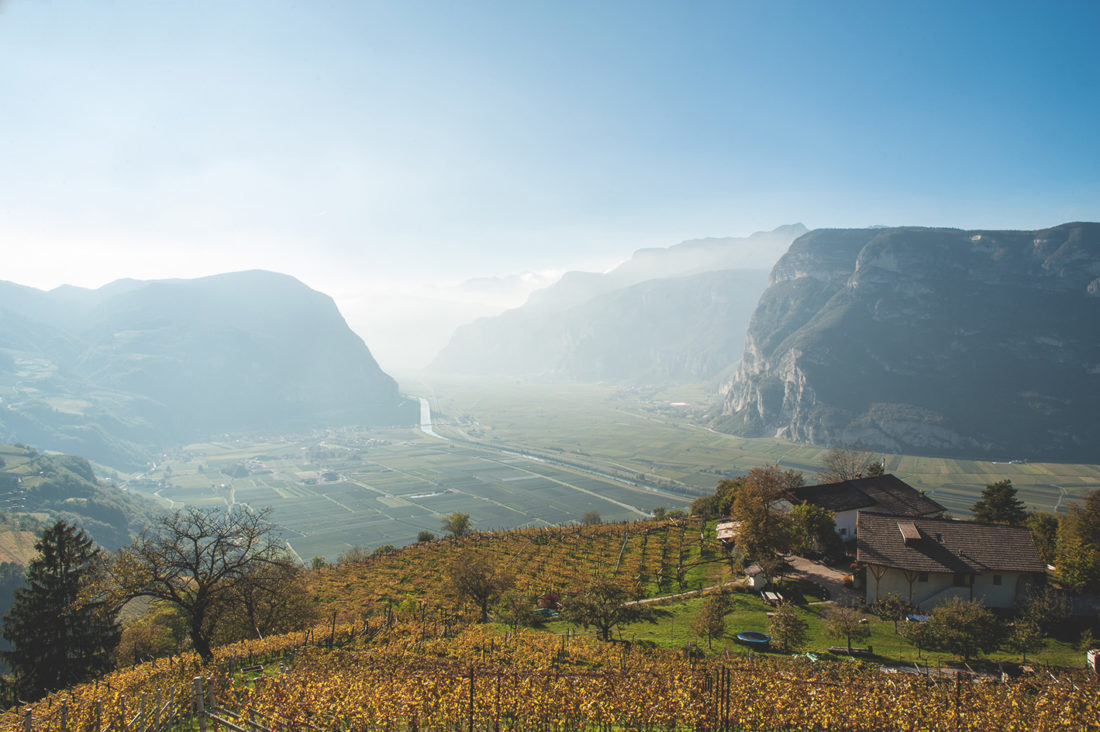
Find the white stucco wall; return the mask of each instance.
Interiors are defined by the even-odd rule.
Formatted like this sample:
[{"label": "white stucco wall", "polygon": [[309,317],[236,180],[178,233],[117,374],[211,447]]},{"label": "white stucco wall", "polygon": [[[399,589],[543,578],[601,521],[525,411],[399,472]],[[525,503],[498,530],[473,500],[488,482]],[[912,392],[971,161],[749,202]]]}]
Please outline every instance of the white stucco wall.
[{"label": "white stucco wall", "polygon": [[[1027,580],[1019,573],[1010,572],[1000,574],[1002,584],[994,585],[994,573],[974,576],[973,593],[970,586],[955,586],[953,574],[939,573],[927,573],[928,581],[914,581],[912,585],[912,602],[923,610],[928,610],[950,597],[957,596],[965,600],[973,598],[982,600],[987,607],[1010,608],[1014,605],[1018,583]],[[876,581],[874,573],[867,568],[866,602],[871,603],[893,592],[904,598],[909,599],[910,586],[902,571],[888,568],[880,580]]]},{"label": "white stucco wall", "polygon": [[837,533],[845,540],[855,536],[855,526],[858,510],[852,510],[850,511],[844,511],[835,513],[835,524]]}]

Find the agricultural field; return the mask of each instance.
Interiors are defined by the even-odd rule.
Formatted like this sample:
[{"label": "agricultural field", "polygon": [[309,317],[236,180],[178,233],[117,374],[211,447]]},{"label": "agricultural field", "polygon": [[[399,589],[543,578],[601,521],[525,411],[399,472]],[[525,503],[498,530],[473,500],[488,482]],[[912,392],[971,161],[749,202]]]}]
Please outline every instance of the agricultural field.
[{"label": "agricultural field", "polygon": [[[191,445],[163,458],[154,469],[129,483],[132,488],[155,495],[166,505],[269,507],[295,552],[305,562],[318,555],[331,561],[348,548],[410,544],[421,530],[439,532],[441,516],[457,511],[471,514],[475,528],[483,530],[560,525],[578,521],[586,512],[596,511],[604,521],[634,520],[649,514],[655,507],[682,508],[696,495],[709,494],[720,480],[768,463],[802,471],[813,482],[828,450],[774,439],[745,439],[708,430],[703,417],[713,395],[697,385],[666,390],[531,382],[410,379],[401,384],[408,393],[425,395],[432,407],[434,428],[444,440],[412,428],[362,431],[346,430],[275,442],[222,441]],[[1029,508],[1058,512],[1100,487],[1100,466],[1012,461],[1000,462],[884,454],[888,470],[938,500],[954,515],[966,516],[985,484],[1010,478]],[[670,493],[629,485],[636,475],[670,480],[680,492]],[[600,475],[574,468],[583,465],[616,474]]]},{"label": "agricultural field", "polygon": [[[747,439],[719,433],[705,427],[704,415],[717,396],[700,385],[681,386],[666,390],[589,385],[546,384],[535,381],[433,379],[429,382],[405,379],[403,387],[416,390],[431,400],[436,428],[442,434],[461,435],[493,444],[543,449],[588,462],[616,467],[630,472],[650,473],[672,479],[701,493],[710,491],[724,476],[739,475],[756,466],[770,463],[802,471],[809,483],[814,481],[828,450],[775,439]],[[953,515],[966,516],[986,484],[1009,478],[1031,510],[1060,511],[1100,487],[1100,465],[1022,461],[1029,456],[1005,456],[1003,461],[975,460],[886,454],[887,470],[941,502]]]},{"label": "agricultural field", "polygon": [[206,507],[246,504],[253,509],[268,508],[295,553],[307,564],[314,555],[332,560],[351,547],[401,546],[414,542],[422,529],[438,533],[442,517],[453,512],[469,513],[476,530],[547,526],[579,521],[586,512],[596,511],[605,522],[643,518],[657,507],[685,507],[688,497],[655,493],[537,461],[447,442],[410,429],[364,431],[342,431],[306,440],[271,443],[223,442],[191,445],[159,462],[153,470],[130,482],[130,487],[152,494],[170,506],[188,505]]}]

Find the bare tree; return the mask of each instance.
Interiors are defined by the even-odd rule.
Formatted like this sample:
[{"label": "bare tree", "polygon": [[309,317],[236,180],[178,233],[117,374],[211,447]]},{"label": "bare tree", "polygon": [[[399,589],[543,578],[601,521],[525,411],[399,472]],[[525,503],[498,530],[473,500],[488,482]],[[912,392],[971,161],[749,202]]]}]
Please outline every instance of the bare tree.
[{"label": "bare tree", "polygon": [[176,606],[184,613],[194,650],[206,661],[213,659],[211,644],[219,614],[240,601],[240,582],[259,576],[260,568],[286,560],[285,545],[275,534],[267,518],[269,512],[206,510],[193,507],[164,516],[150,531],[145,532],[130,546],[119,551],[113,569],[113,575],[119,591],[125,597],[149,596]]},{"label": "bare tree", "polygon": [[858,444],[831,448],[824,461],[825,469],[819,472],[818,476],[821,483],[835,483],[855,478],[876,476],[884,473],[884,458],[862,449]]}]

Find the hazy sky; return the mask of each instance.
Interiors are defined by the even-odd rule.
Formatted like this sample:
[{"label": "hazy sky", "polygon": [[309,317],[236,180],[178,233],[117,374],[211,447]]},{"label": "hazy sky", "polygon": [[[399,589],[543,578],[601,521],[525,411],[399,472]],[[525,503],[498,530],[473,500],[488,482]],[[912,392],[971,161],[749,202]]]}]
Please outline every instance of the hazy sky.
[{"label": "hazy sky", "polygon": [[[120,277],[185,277],[256,267],[286,272],[331,295],[386,368],[424,362],[453,323],[507,303],[453,287],[466,278],[529,272],[528,286],[564,269],[609,267],[640,246],[665,246],[693,237],[743,234],[799,221],[812,227],[901,224],[1029,228],[1100,218],[1100,2],[782,2],[445,2],[0,0],[0,239],[5,267],[0,278],[47,289],[62,283],[97,286]],[[400,339],[412,329],[424,335],[414,347]]]}]

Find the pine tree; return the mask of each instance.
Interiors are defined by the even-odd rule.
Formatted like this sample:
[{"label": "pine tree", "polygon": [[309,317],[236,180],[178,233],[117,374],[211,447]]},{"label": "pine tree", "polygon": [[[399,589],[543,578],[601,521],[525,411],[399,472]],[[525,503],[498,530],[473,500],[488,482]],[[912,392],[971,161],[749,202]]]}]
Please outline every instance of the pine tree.
[{"label": "pine tree", "polygon": [[97,577],[100,551],[85,532],[59,520],[55,525],[45,530],[35,547],[39,554],[26,567],[26,586],[16,591],[14,603],[3,620],[3,636],[14,648],[1,654],[15,676],[15,692],[24,700],[36,699],[49,691],[63,688],[108,670],[111,666],[110,655],[120,636],[116,610],[94,596],[94,583]]},{"label": "pine tree", "polygon": [[972,510],[975,520],[989,523],[1006,524],[1014,526],[1022,526],[1027,518],[1026,505],[1016,497],[1017,491],[1012,485],[1011,480],[1006,479],[986,486],[982,492],[980,500],[974,504]]}]

